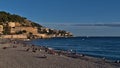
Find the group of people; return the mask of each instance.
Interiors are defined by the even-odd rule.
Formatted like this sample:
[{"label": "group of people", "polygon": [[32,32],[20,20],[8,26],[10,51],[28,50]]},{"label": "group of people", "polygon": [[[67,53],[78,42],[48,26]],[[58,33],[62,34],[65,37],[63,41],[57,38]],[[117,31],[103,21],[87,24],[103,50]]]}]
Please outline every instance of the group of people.
[{"label": "group of people", "polygon": [[[78,56],[82,56],[77,54],[76,51],[73,52],[73,51],[70,51],[70,50],[69,51],[55,50],[53,48],[50,48],[45,46],[35,46],[35,45],[32,45],[27,48],[26,51],[32,51],[34,53],[38,51],[43,51],[48,54],[57,55],[61,56],[64,55],[64,56],[72,57],[72,58],[75,58],[76,57],[77,58]],[[26,47],[26,45],[23,46]],[[83,55],[82,55],[83,56]],[[74,56],[74,57],[73,57]]]}]

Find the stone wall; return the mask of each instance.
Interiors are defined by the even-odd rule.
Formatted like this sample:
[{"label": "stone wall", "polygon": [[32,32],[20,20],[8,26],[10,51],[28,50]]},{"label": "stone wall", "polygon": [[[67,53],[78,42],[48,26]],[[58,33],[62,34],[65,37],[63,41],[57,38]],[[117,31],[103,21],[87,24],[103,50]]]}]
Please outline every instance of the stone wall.
[{"label": "stone wall", "polygon": [[36,38],[50,38],[51,36],[44,34],[36,34],[34,35],[38,37]]},{"label": "stone wall", "polygon": [[15,27],[10,29],[10,33],[16,33],[17,31],[21,31],[26,30],[28,32],[32,32],[30,33],[37,34],[38,33],[38,29],[35,27]]},{"label": "stone wall", "polygon": [[1,38],[7,38],[20,39],[27,39],[27,35],[1,35]]}]

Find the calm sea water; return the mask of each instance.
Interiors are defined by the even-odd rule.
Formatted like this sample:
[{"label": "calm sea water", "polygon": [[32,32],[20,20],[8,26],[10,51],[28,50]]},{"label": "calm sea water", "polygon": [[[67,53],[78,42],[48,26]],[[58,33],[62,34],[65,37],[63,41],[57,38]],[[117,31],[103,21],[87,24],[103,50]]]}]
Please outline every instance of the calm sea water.
[{"label": "calm sea water", "polygon": [[38,45],[43,46],[51,47],[58,50],[71,50],[72,48],[73,52],[75,50],[78,52],[76,53],[81,53],[92,56],[102,58],[102,57],[106,57],[107,59],[114,60],[120,60],[120,37],[87,37],[89,38],[85,37],[76,37],[72,38],[60,38],[44,39],[40,39],[32,40],[31,43],[40,46]]}]

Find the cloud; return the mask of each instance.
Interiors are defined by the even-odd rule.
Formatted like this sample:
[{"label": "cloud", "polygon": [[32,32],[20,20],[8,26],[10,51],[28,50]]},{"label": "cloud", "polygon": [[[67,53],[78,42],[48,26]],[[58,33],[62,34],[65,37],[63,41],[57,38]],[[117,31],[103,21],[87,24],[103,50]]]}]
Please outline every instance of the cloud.
[{"label": "cloud", "polygon": [[116,23],[104,24],[102,23],[98,24],[100,23],[95,24],[89,23],[91,24],[84,23],[86,24],[76,23],[45,23],[43,24],[42,22],[41,24],[45,25],[58,26],[78,26],[76,27],[83,26],[99,26],[100,28],[100,26],[113,27],[120,27],[120,23]]},{"label": "cloud", "polygon": [[120,24],[71,24],[71,26],[101,26],[114,27],[120,27]]}]

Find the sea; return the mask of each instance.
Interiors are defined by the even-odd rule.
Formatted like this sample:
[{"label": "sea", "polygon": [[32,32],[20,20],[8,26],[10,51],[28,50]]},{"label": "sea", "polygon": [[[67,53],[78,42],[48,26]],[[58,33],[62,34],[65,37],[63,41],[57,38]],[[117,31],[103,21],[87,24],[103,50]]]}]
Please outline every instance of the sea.
[{"label": "sea", "polygon": [[37,45],[38,46],[44,46],[52,48],[56,50],[62,50],[66,51],[70,50],[74,52],[74,51],[78,53],[83,54],[94,57],[101,58],[105,57],[106,59],[111,60],[120,60],[120,37],[72,37],[68,38],[57,38],[43,39],[39,39],[31,40],[30,43],[33,44]]}]

